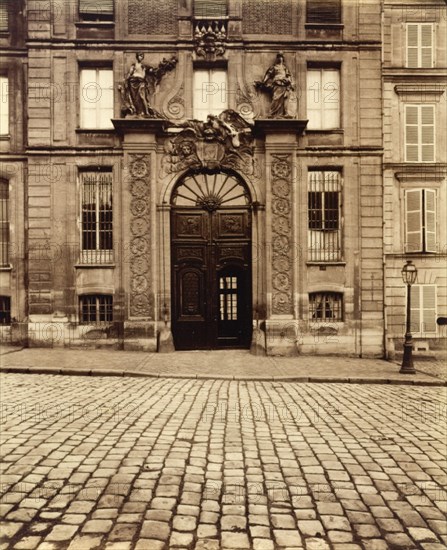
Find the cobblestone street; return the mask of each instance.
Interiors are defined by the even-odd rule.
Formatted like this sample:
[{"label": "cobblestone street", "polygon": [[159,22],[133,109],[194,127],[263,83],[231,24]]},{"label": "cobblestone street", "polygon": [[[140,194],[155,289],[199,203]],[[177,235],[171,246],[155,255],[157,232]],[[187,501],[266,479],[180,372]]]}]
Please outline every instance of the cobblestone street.
[{"label": "cobblestone street", "polygon": [[444,549],[446,542],[446,419],[445,388],[376,384],[313,384],[286,382],[68,376],[8,373],[1,375],[2,421],[1,548],[87,550],[92,548],[154,550],[173,548],[202,550],[353,549],[376,550],[402,548]]}]

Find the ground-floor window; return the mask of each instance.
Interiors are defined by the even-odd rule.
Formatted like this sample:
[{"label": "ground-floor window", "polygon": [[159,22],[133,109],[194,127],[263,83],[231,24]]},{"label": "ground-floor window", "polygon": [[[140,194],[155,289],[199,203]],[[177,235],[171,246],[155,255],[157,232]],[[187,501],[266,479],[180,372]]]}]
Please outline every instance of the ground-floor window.
[{"label": "ground-floor window", "polygon": [[86,324],[99,324],[111,322],[113,321],[113,297],[110,295],[83,295],[79,297],[80,303],[80,322]]},{"label": "ground-floor window", "polygon": [[342,293],[328,292],[322,293],[313,293],[309,294],[309,319],[312,321],[324,320],[339,321],[343,321],[342,297]]},{"label": "ground-floor window", "polygon": [[10,325],[11,323],[11,298],[8,296],[0,296],[0,325]]},{"label": "ground-floor window", "polygon": [[436,297],[436,285],[423,284],[421,285],[412,285],[411,290],[411,330],[414,335],[418,336],[435,335],[437,326],[436,321],[437,316]]}]

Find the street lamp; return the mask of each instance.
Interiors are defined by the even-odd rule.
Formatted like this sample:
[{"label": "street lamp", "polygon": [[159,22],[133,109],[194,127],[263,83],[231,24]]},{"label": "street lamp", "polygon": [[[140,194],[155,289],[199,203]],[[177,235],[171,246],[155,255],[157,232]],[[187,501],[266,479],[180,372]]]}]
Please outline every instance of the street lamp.
[{"label": "street lamp", "polygon": [[415,283],[417,276],[417,268],[413,265],[411,260],[407,260],[401,271],[403,281],[407,286],[407,297],[406,320],[406,329],[402,365],[399,372],[403,374],[415,374],[415,370],[413,364],[412,352],[413,350],[413,344],[411,330],[411,286]]}]

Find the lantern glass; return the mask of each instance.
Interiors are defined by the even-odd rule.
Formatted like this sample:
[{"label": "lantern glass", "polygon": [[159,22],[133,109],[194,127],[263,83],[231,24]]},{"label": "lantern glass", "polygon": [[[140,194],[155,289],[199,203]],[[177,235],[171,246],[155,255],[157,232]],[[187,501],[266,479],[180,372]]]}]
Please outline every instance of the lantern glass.
[{"label": "lantern glass", "polygon": [[412,285],[416,282],[417,276],[417,268],[412,263],[409,259],[402,269],[401,274],[402,272],[402,278],[405,284],[408,285]]}]

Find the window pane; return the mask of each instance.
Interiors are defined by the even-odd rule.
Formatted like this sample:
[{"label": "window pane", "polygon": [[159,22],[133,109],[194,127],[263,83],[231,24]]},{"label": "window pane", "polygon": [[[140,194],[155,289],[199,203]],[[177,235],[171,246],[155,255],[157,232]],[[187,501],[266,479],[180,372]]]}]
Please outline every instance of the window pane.
[{"label": "window pane", "polygon": [[4,76],[0,76],[0,135],[8,135],[9,131],[9,93],[8,78]]}]

